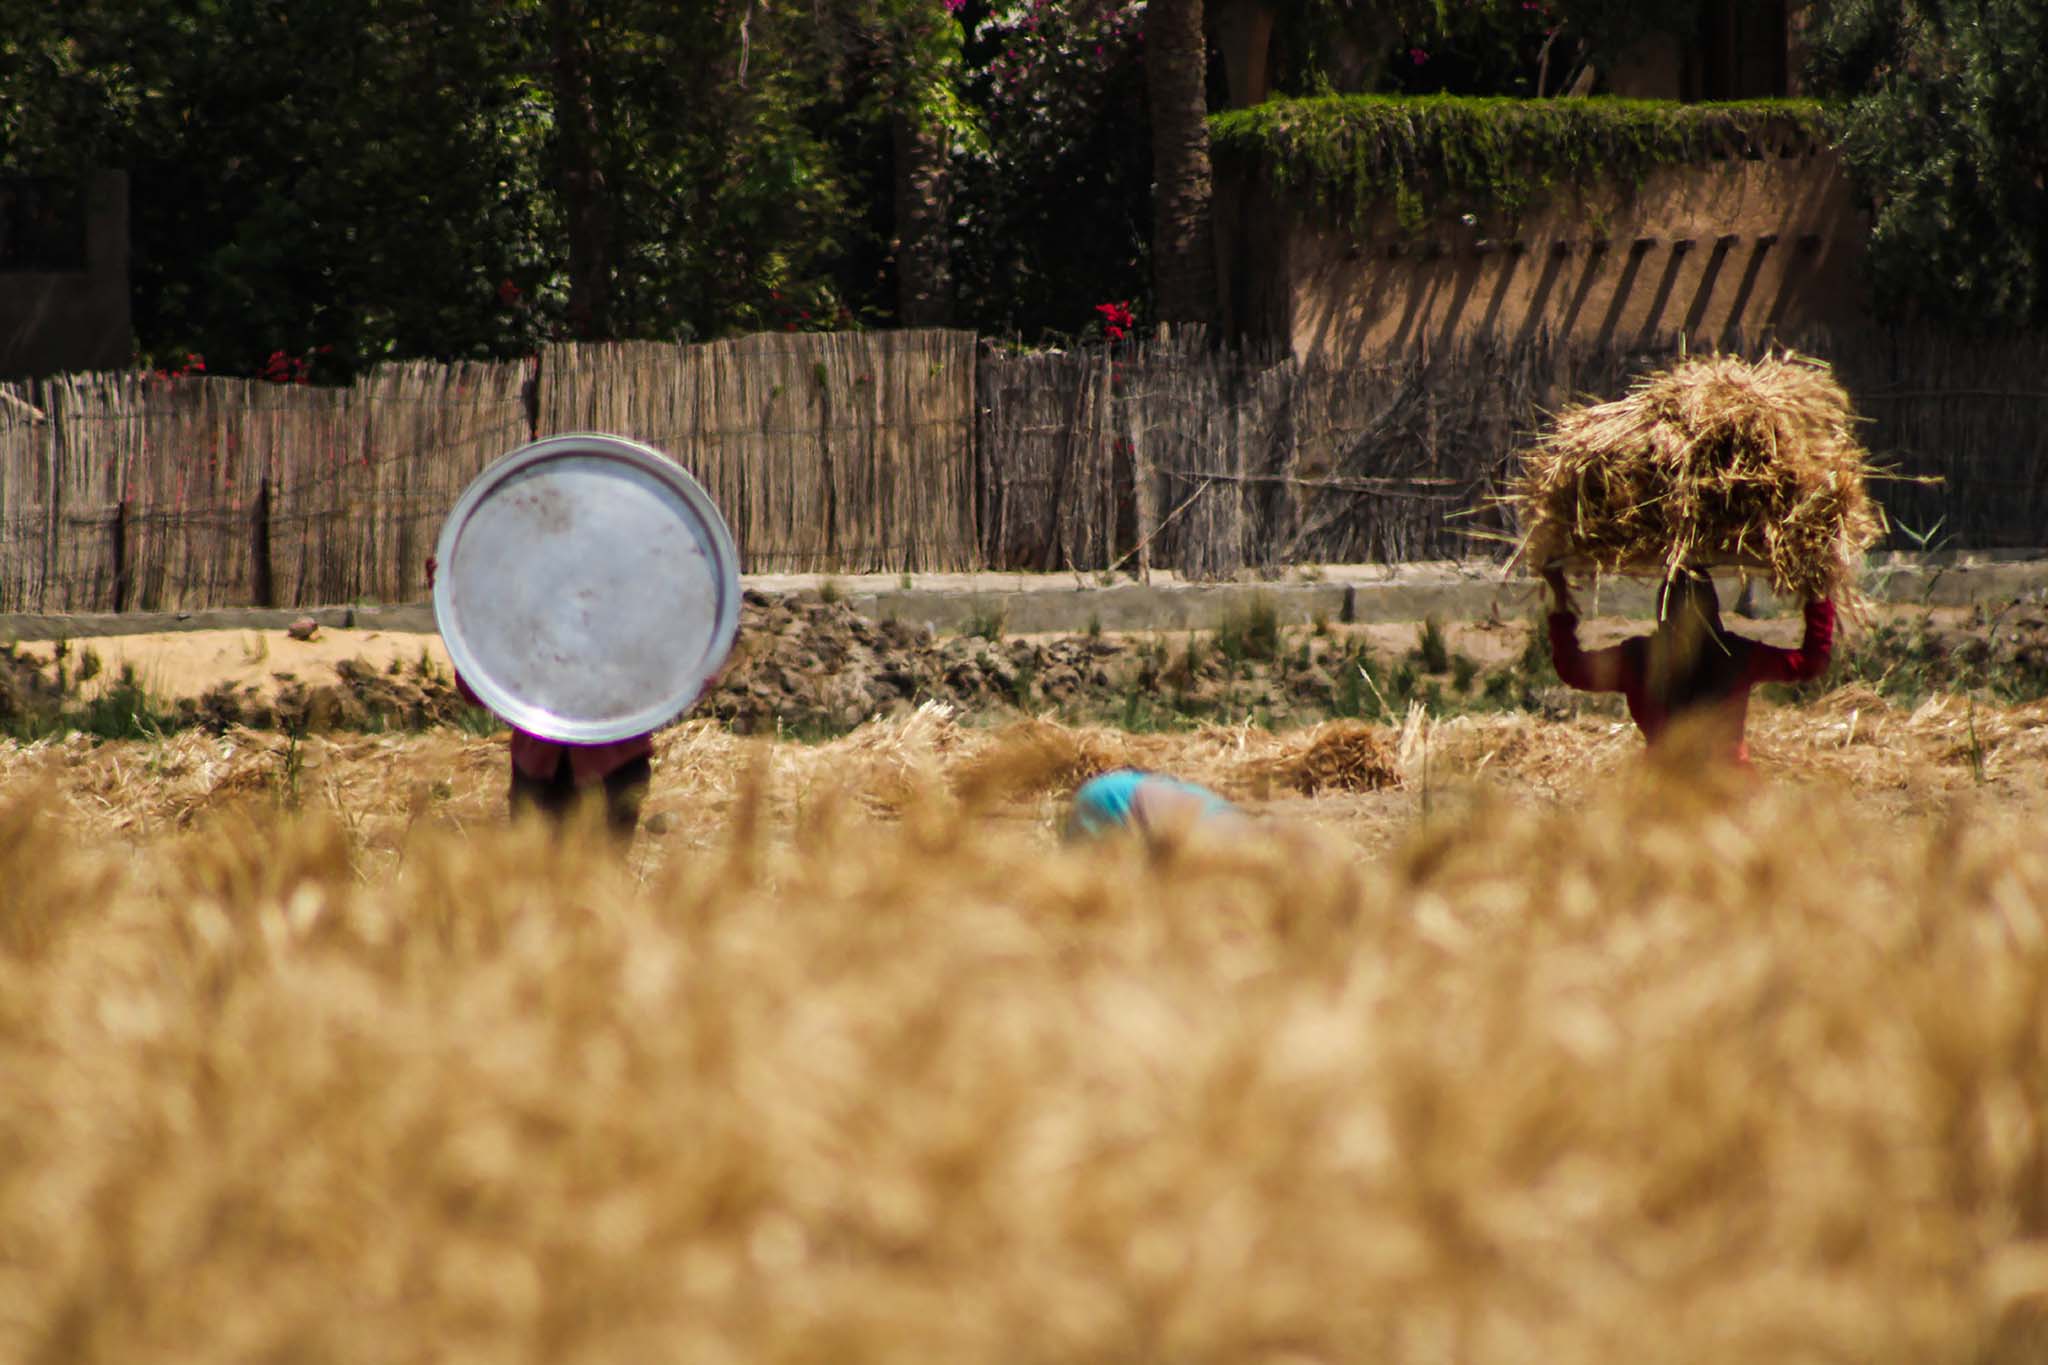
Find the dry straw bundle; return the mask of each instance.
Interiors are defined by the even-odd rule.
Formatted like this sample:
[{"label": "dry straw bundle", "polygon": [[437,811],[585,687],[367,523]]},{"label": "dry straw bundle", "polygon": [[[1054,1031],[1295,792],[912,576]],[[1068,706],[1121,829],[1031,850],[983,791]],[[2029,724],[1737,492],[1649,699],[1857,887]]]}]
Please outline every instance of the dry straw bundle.
[{"label": "dry straw bundle", "polygon": [[1752,362],[1726,356],[1692,360],[1640,380],[1622,400],[1569,407],[1523,456],[1522,476],[1506,498],[1523,531],[1518,560],[1533,567],[1568,562],[1609,572],[1664,574],[1682,565],[1746,567],[1766,574],[1774,590],[1788,596],[1845,596],[1853,592],[1859,558],[1886,531],[1883,515],[1865,489],[1869,458],[1854,435],[1855,418],[1847,395],[1825,363],[1789,353]]},{"label": "dry straw bundle", "polygon": [[1290,750],[1267,762],[1270,775],[1289,788],[1305,795],[1336,791],[1370,791],[1399,787],[1402,783],[1398,745],[1394,736],[1387,728],[1348,720],[1317,727],[1306,745]]}]

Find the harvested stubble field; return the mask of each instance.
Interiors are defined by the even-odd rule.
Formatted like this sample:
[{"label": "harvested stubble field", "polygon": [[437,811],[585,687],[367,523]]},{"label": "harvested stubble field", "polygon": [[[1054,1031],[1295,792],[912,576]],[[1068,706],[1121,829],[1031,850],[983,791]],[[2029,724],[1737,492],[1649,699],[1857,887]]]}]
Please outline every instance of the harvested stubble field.
[{"label": "harvested stubble field", "polygon": [[[815,746],[742,738],[700,722],[662,736],[652,818],[629,864],[503,823],[504,741],[456,733],[289,737],[253,731],[0,749],[0,1358],[26,1360],[2038,1361],[2048,1352],[2048,858],[2039,841],[2048,705],[2002,708],[1938,697],[1908,712],[1861,688],[1752,718],[1763,784],[1709,789],[1660,779],[1614,720],[1501,714],[1273,734],[1243,727],[1149,736],[1039,722],[975,729],[933,707]],[[1052,817],[1079,775],[1127,760],[1211,782],[1267,817],[1264,832],[1228,847],[1058,849]]]}]

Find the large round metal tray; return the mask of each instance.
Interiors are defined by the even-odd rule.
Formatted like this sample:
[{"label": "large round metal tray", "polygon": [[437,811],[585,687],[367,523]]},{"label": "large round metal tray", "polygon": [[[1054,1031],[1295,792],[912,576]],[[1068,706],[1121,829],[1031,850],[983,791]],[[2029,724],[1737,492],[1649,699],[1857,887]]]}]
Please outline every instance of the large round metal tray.
[{"label": "large round metal tray", "polygon": [[736,634],[740,594],[737,555],[728,528],[713,501],[690,475],[652,447],[611,435],[580,433],[548,438],[513,451],[487,468],[466,488],[441,528],[433,607],[450,658],[478,698],[511,725],[545,739],[578,744],[606,743],[653,731],[683,713],[722,666]]}]

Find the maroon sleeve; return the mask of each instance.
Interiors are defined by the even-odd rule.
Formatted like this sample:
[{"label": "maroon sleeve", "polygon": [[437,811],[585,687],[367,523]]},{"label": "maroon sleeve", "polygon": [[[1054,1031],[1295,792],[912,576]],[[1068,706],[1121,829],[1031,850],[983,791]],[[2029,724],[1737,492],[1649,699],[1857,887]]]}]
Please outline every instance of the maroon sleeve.
[{"label": "maroon sleeve", "polygon": [[1836,617],[1835,607],[1830,599],[1813,599],[1806,604],[1804,636],[1798,649],[1786,649],[1760,644],[1751,645],[1748,678],[1751,683],[1787,683],[1808,681],[1819,677],[1827,670],[1831,657]]},{"label": "maroon sleeve", "polygon": [[1561,681],[1578,690],[1601,692],[1627,691],[1633,680],[1626,652],[1619,646],[1588,652],[1581,649],[1577,637],[1578,618],[1570,612],[1552,612],[1548,620],[1553,665]]},{"label": "maroon sleeve", "polygon": [[467,703],[472,706],[483,706],[459,672],[451,669],[454,679],[454,683],[459,696]]}]

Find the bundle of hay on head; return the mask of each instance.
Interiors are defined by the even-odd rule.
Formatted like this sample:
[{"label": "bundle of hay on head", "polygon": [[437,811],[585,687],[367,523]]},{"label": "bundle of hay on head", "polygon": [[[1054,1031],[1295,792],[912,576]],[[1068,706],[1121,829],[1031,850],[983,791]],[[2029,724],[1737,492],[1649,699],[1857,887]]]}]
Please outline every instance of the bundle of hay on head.
[{"label": "bundle of hay on head", "polygon": [[1824,363],[1788,353],[1750,363],[1730,356],[1691,360],[1638,381],[1622,400],[1567,408],[1524,456],[1522,473],[1506,498],[1522,530],[1518,561],[1531,570],[1561,566],[1663,576],[1681,567],[1738,567],[1764,576],[1781,596],[1854,600],[1858,561],[1886,530],[1882,512],[1867,494],[1868,455],[1857,441],[1849,399]]}]

